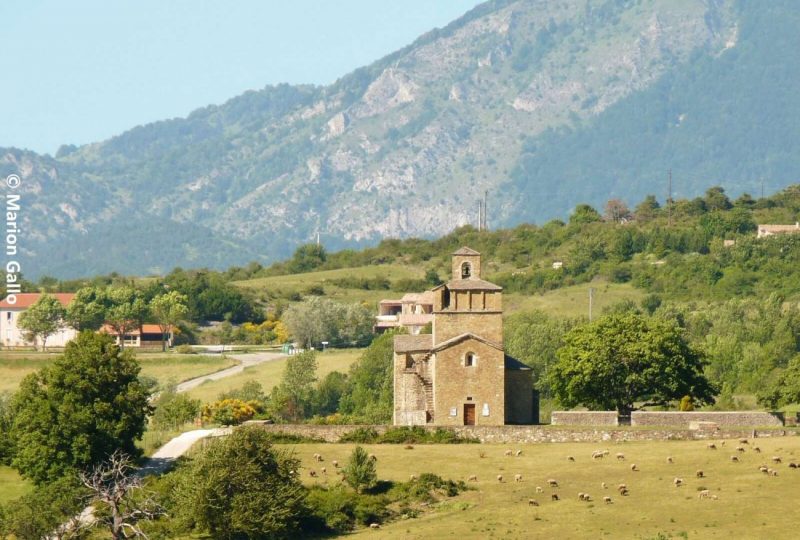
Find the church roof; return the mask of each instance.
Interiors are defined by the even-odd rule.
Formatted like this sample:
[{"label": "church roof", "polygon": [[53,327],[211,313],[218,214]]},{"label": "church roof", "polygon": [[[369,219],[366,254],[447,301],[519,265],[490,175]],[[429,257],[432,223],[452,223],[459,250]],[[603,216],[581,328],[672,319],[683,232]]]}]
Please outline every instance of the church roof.
[{"label": "church roof", "polygon": [[454,337],[440,343],[433,349],[434,352],[443,350],[449,347],[467,339],[472,339],[479,341],[499,350],[503,350],[502,344],[499,344],[469,332]]},{"label": "church roof", "polygon": [[505,370],[532,370],[531,367],[508,355],[505,355]]},{"label": "church roof", "polygon": [[502,287],[490,282],[480,279],[472,278],[470,279],[458,279],[447,282],[446,286],[451,290],[491,290],[498,291],[502,290]]},{"label": "church roof", "polygon": [[452,254],[453,255],[480,255],[480,253],[466,246],[459,249]]},{"label": "church roof", "polygon": [[398,335],[394,337],[394,352],[401,353],[427,351],[431,350],[433,343],[433,336],[430,334],[422,334],[418,335]]}]

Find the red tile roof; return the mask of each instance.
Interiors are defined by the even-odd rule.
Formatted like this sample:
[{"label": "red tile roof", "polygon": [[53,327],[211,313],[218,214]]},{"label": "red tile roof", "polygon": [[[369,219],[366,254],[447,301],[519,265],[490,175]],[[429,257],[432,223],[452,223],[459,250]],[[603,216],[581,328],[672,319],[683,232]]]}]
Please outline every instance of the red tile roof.
[{"label": "red tile roof", "polygon": [[[161,330],[158,324],[142,324],[142,332],[146,334],[161,334]],[[107,324],[101,327],[99,331],[106,333],[110,335],[117,335],[117,332],[110,326]],[[137,328],[131,331],[126,335],[139,335],[141,331]]]},{"label": "red tile roof", "polygon": [[[42,293],[16,293],[16,303],[12,304],[8,303],[7,298],[2,300],[0,303],[0,309],[27,309],[37,301],[41,297]],[[57,299],[65,307],[71,302],[75,295],[74,293],[47,293],[49,294]]]}]

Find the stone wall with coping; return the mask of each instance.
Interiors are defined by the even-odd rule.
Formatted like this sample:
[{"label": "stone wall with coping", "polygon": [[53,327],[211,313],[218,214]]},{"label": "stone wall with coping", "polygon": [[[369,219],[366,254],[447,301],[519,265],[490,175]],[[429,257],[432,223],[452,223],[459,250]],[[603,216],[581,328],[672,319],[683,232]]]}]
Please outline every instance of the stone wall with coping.
[{"label": "stone wall with coping", "polygon": [[558,425],[593,426],[618,426],[618,415],[616,411],[553,411],[551,414],[551,425]]},{"label": "stone wall with coping", "polygon": [[656,426],[689,428],[692,422],[706,422],[713,423],[720,427],[775,427],[784,426],[784,419],[783,414],[757,411],[697,412],[699,411],[685,412],[633,411],[631,415],[631,426]]},{"label": "stone wall with coping", "polygon": [[[768,437],[797,435],[797,431],[781,429],[767,429],[727,428],[715,430],[659,429],[610,428],[606,429],[529,426],[512,426],[465,426],[447,427],[423,426],[425,430],[446,429],[452,431],[463,437],[475,438],[484,443],[549,443],[572,442],[613,442],[659,440],[702,440],[707,439]],[[371,428],[381,435],[392,426],[379,425],[371,426],[341,425],[272,424],[255,421],[246,423],[250,425],[258,425],[269,432],[282,433],[319,439],[332,443],[338,442],[342,436],[360,428]]]}]

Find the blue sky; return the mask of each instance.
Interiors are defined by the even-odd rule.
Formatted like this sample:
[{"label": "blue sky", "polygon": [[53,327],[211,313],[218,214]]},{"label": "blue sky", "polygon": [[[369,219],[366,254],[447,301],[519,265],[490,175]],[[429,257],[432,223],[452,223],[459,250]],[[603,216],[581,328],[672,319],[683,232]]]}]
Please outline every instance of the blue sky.
[{"label": "blue sky", "polygon": [[4,0],[0,7],[0,146],[15,146],[53,154],[60,144],[82,144],[107,138],[139,124],[184,115],[201,106],[224,101],[244,91],[282,82],[325,84],[408,43],[427,30],[443,26],[478,4],[478,0],[299,0],[241,1],[138,0],[112,1]]}]

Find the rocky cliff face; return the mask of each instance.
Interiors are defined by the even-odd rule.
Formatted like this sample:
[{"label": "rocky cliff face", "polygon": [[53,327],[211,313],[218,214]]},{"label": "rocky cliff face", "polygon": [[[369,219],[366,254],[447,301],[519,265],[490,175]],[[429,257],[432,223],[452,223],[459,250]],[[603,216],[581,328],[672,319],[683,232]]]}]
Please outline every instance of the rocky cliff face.
[{"label": "rocky cliff face", "polygon": [[[318,231],[330,246],[342,246],[387,236],[438,235],[476,219],[476,202],[486,189],[491,191],[491,219],[495,224],[563,216],[567,209],[583,199],[575,192],[530,212],[519,210],[519,189],[537,190],[546,198],[559,179],[532,179],[527,186],[510,185],[524,147],[541,134],[584,126],[633,94],[649,88],[665,74],[700,57],[714,58],[737,46],[739,17],[730,2],[711,0],[642,0],[638,1],[522,0],[487,2],[445,28],[428,33],[413,44],[326,87],[273,87],[239,96],[222,105],[196,111],[187,118],[141,126],[108,141],[60,152],[56,159],[11,149],[0,150],[0,172],[17,170],[23,179],[25,197],[30,201],[25,218],[30,239],[31,272],[72,275],[111,270],[140,272],[182,265],[240,263],[252,258],[280,258]],[[179,229],[181,239],[147,257],[105,256],[103,247],[116,242],[135,246],[146,233],[148,242],[163,242]],[[48,247],[79,238],[94,246],[99,254],[89,266],[81,254],[63,250],[58,261],[48,255]],[[109,238],[109,230],[122,230],[122,219],[140,224],[124,238]],[[224,257],[208,254],[209,246],[226,253]]]}]

